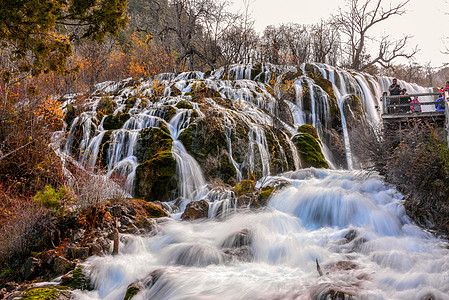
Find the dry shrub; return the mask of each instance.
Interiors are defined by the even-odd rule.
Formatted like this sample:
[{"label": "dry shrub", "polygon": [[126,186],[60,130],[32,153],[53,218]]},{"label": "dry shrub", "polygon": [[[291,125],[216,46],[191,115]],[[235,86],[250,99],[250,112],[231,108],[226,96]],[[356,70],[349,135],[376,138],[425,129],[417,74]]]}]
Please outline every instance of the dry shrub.
[{"label": "dry shrub", "polygon": [[30,199],[26,199],[12,198],[3,192],[1,201],[6,200],[10,203],[1,209],[7,211],[8,217],[4,219],[0,227],[0,265],[7,266],[12,269],[20,267],[26,258],[30,256],[33,251],[41,251],[42,247],[46,246],[48,234],[53,226],[52,223],[53,218],[42,208],[37,207]]},{"label": "dry shrub", "polygon": [[405,195],[405,205],[408,215],[418,223],[441,234],[448,236],[449,232],[449,178],[449,149],[439,138],[439,129],[426,122],[416,121],[409,121],[403,129],[391,128],[380,138],[376,138],[374,134],[369,135],[364,131],[355,129],[352,133],[351,139],[356,138],[358,142],[355,148],[355,153],[365,160],[371,162],[371,167],[386,177],[386,181],[396,186],[397,189]]},{"label": "dry shrub", "polygon": [[78,200],[77,203],[78,208],[82,211],[92,207],[104,207],[109,202],[114,202],[119,201],[125,198],[126,194],[117,183],[103,175],[94,175],[78,168],[73,174],[73,180],[71,184],[73,190]]}]

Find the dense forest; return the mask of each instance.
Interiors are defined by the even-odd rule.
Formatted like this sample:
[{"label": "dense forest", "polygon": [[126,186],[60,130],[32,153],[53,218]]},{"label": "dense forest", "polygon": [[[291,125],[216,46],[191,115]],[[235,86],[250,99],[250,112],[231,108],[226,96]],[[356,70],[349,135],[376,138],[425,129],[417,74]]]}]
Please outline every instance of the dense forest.
[{"label": "dense forest", "polygon": [[[414,62],[413,58],[419,49],[410,44],[409,35],[398,41],[384,36],[375,44],[377,56],[369,55],[370,27],[389,18],[399,17],[406,12],[407,0],[389,7],[381,0],[376,0],[377,6],[369,6],[370,1],[347,0],[347,6],[328,19],[312,25],[293,23],[270,26],[260,33],[254,29],[250,2],[238,13],[229,12],[229,2],[216,0],[75,0],[69,1],[7,0],[0,3],[0,107],[0,281],[7,281],[21,277],[13,271],[24,262],[33,251],[42,251],[54,243],[57,222],[62,222],[64,227],[74,220],[70,206],[76,202],[86,216],[81,226],[95,226],[104,215],[103,207],[112,197],[102,193],[107,187],[102,183],[93,183],[85,171],[80,169],[75,172],[76,188],[69,188],[60,159],[49,145],[54,134],[75,115],[99,82],[147,78],[166,72],[179,73],[187,71],[209,72],[231,64],[265,64],[298,66],[304,63],[321,63],[378,76],[389,76],[428,87],[437,87],[448,77],[449,68],[443,66],[437,69]],[[427,129],[418,134],[411,132],[401,141],[388,141],[379,145],[371,139],[359,137],[365,147],[360,152],[367,151],[375,162],[372,166],[405,193],[409,192],[410,203],[421,205],[408,208],[417,212],[421,224],[429,226],[428,205],[439,207],[437,217],[444,218],[440,225],[431,224],[440,234],[447,234],[447,207],[441,205],[449,192],[443,183],[449,179],[447,150],[434,130],[423,125]],[[414,172],[404,173],[407,168],[401,161],[404,153],[412,156],[420,153],[422,165],[415,166]],[[60,99],[67,94],[80,95],[72,109],[63,112]],[[41,234],[41,228],[47,228],[51,235],[36,248],[34,244]],[[422,180],[421,186],[407,186],[408,181]],[[396,64],[398,58],[409,58],[410,64]],[[385,151],[391,153],[391,158],[383,160]],[[430,171],[430,175],[423,180],[421,174]],[[429,200],[425,205],[418,198]]]}]

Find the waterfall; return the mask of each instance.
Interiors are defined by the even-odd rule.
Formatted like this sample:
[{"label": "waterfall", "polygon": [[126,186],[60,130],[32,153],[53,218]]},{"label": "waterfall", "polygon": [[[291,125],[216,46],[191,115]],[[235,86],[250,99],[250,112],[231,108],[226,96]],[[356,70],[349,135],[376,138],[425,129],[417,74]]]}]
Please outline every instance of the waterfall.
[{"label": "waterfall", "polygon": [[[330,168],[335,169],[346,166],[350,169],[356,168],[357,158],[353,156],[349,139],[349,131],[343,107],[346,99],[354,94],[359,98],[368,123],[374,126],[380,125],[379,100],[381,93],[387,89],[392,78],[376,77],[361,73],[352,73],[323,64],[303,64],[299,67],[264,64],[247,64],[223,67],[208,74],[200,72],[186,72],[178,74],[164,73],[149,79],[134,81],[130,78],[117,82],[106,82],[96,85],[97,90],[87,101],[83,112],[67,125],[67,136],[62,145],[64,152],[77,158],[80,164],[90,171],[95,172],[105,170],[106,176],[121,181],[126,192],[132,194],[138,166],[144,162],[136,153],[136,147],[144,128],[167,128],[173,142],[170,151],[176,162],[176,171],[179,184],[177,195],[188,201],[204,199],[210,201],[208,196],[210,180],[205,175],[204,157],[208,153],[191,153],[195,145],[184,145],[179,136],[187,129],[203,120],[207,127],[209,115],[205,114],[207,110],[211,111],[223,136],[215,151],[226,156],[227,161],[220,156],[208,159],[211,165],[226,168],[228,164],[235,171],[231,179],[222,174],[224,179],[233,184],[247,178],[248,174],[255,174],[258,178],[273,175],[273,171],[296,171],[304,165],[291,138],[299,133],[299,128],[304,125],[313,125],[318,135],[319,147]],[[282,79],[285,74],[292,77],[288,84],[291,88],[291,96],[284,99],[280,88]],[[430,89],[400,81],[411,92],[426,92]],[[282,114],[291,115],[290,123],[279,116],[279,104],[281,100],[285,103]],[[111,110],[100,114],[105,96]],[[320,81],[321,77],[331,82],[334,94]],[[65,108],[69,102],[73,105],[76,95],[67,95]],[[331,123],[336,113],[341,120],[340,124]],[[346,164],[336,161],[335,156],[346,158]],[[337,148],[332,143],[340,140],[343,147]],[[337,99],[337,106],[332,108],[333,99]],[[278,162],[277,168],[273,169],[273,162]],[[340,127],[341,133],[335,131]]]}]

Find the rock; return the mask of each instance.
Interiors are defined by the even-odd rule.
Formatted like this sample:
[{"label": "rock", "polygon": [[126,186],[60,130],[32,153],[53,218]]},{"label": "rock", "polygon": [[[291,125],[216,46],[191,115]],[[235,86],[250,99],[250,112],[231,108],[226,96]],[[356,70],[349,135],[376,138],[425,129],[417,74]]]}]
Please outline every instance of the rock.
[{"label": "rock", "polygon": [[244,180],[239,183],[235,185],[234,190],[235,194],[238,196],[252,192],[256,191],[255,190],[255,184],[254,180]]},{"label": "rock", "polygon": [[256,196],[253,194],[246,194],[239,196],[237,200],[237,207],[240,208],[249,208],[250,204],[256,199]]},{"label": "rock", "polygon": [[119,205],[115,205],[113,206],[108,209],[110,213],[112,216],[117,218],[121,217],[122,211],[122,207]]},{"label": "rock", "polygon": [[271,195],[275,190],[275,188],[270,186],[265,186],[267,187],[263,187],[259,194],[258,201],[259,205],[263,207],[267,206],[268,202],[269,199]]},{"label": "rock", "polygon": [[33,299],[64,300],[68,300],[73,298],[71,292],[67,290],[63,290],[59,289],[56,287],[50,286],[52,287],[46,287],[32,288],[27,291],[24,293],[22,298],[20,299],[29,300]]},{"label": "rock", "polygon": [[89,249],[89,256],[98,255],[103,251],[102,246],[101,246],[97,243],[90,243],[86,245]]},{"label": "rock", "polygon": [[116,130],[122,128],[124,124],[130,117],[130,114],[120,112],[116,114],[118,115],[107,115],[103,122],[103,128],[106,130]]},{"label": "rock", "polygon": [[72,242],[80,242],[80,240],[84,237],[85,231],[84,229],[80,229],[73,233],[72,240]]},{"label": "rock", "polygon": [[240,231],[232,234],[226,238],[223,242],[221,246],[223,248],[238,248],[244,246],[250,246],[252,243],[252,232],[248,229],[244,229]]},{"label": "rock", "polygon": [[311,135],[307,133],[299,133],[292,138],[292,142],[294,143],[298,150],[301,159],[302,167],[305,168],[309,167],[324,168],[328,168],[328,164],[324,157],[318,140]]},{"label": "rock", "polygon": [[130,283],[132,284],[128,285],[127,290],[125,296],[123,300],[128,300],[133,298],[143,287],[141,282],[136,282],[134,283]]},{"label": "rock", "polygon": [[148,215],[147,216],[151,218],[154,218],[167,217],[168,215],[163,208],[161,202],[155,201],[155,202],[144,203],[143,207]]},{"label": "rock", "polygon": [[50,250],[48,250],[39,254],[38,257],[42,262],[43,265],[52,266],[56,257],[56,250],[52,249]]},{"label": "rock", "polygon": [[251,248],[247,246],[242,247],[238,248],[233,248],[225,249],[223,252],[227,255],[232,259],[239,260],[237,261],[249,262],[253,260],[254,256]]},{"label": "rock", "polygon": [[163,201],[167,201],[171,200],[173,190],[177,189],[176,170],[176,160],[173,158],[171,150],[158,152],[155,157],[139,165],[136,169],[136,175],[134,185],[135,196],[150,202],[158,200]]},{"label": "rock", "polygon": [[68,247],[67,245],[66,250],[70,258],[71,257],[73,259],[87,259],[89,255],[89,248],[87,247],[69,246]]},{"label": "rock", "polygon": [[38,275],[38,274],[41,270],[41,260],[33,257],[29,257],[21,268],[20,271],[21,276],[26,280],[30,279]]},{"label": "rock", "polygon": [[182,220],[194,220],[208,217],[209,204],[208,202],[204,200],[199,200],[201,201],[195,201],[188,203],[184,212],[181,217]]},{"label": "rock", "polygon": [[86,290],[91,290],[93,289],[89,282],[89,278],[84,273],[82,267],[77,267],[77,268],[67,274],[63,276],[62,275],[61,282],[62,284],[69,287],[73,289]]},{"label": "rock", "polygon": [[345,234],[344,238],[346,238],[348,242],[350,242],[356,238],[358,233],[357,232],[356,230],[352,229],[347,233]]},{"label": "rock", "polygon": [[53,268],[56,274],[60,275],[66,273],[74,268],[76,264],[73,262],[61,256],[57,256],[54,261]]},{"label": "rock", "polygon": [[126,216],[122,216],[120,219],[120,223],[124,226],[127,226],[131,224],[131,222],[130,218]]}]

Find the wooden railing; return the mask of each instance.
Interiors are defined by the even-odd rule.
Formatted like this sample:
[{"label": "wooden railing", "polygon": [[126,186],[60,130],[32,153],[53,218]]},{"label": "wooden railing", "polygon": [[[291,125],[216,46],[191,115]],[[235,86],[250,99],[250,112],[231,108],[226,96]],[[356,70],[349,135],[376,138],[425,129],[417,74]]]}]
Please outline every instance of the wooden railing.
[{"label": "wooden railing", "polygon": [[[382,115],[383,119],[398,118],[416,117],[435,116],[444,116],[446,111],[442,110],[437,110],[435,105],[440,104],[445,107],[445,102],[437,102],[436,100],[440,97],[441,93],[418,93],[416,94],[412,94],[392,96],[383,96],[382,99],[383,104]],[[416,99],[420,102],[418,103],[411,103],[405,102],[410,98],[411,100]],[[415,108],[412,111],[411,107]]]}]

